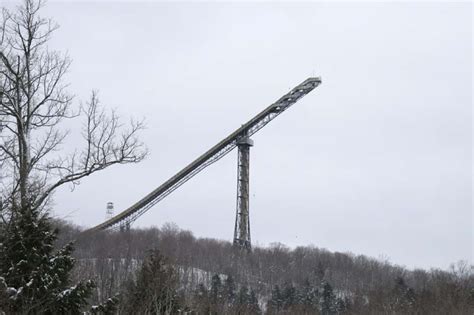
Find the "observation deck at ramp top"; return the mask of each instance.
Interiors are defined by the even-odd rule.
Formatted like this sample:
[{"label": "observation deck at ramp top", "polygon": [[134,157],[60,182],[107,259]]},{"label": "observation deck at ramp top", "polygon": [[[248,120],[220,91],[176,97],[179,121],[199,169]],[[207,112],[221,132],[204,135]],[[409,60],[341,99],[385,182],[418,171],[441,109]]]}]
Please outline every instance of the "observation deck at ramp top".
[{"label": "observation deck at ramp top", "polygon": [[320,77],[310,77],[273,103],[228,136],[200,156],[175,175],[144,197],[123,211],[111,218],[96,226],[84,231],[83,234],[87,234],[96,231],[123,226],[128,226],[152,207],[206,167],[216,162],[236,147],[240,137],[250,137],[279,115],[322,83]]}]

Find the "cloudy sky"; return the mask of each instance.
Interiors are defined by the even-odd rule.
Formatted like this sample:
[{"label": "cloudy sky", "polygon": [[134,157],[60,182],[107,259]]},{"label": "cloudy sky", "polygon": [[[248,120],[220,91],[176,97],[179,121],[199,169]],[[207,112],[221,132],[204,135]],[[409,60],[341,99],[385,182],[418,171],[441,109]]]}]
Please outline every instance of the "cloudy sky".
[{"label": "cloudy sky", "polygon": [[[151,153],[142,164],[114,167],[84,180],[74,192],[64,188],[55,194],[55,215],[85,226],[94,226],[104,219],[106,202],[113,201],[118,213],[151,191],[224,137],[309,76],[322,76],[323,84],[253,137],[255,144],[251,151],[251,230],[253,243],[263,245],[280,242],[292,247],[311,244],[330,250],[388,258],[391,262],[413,268],[446,267],[459,259],[472,260],[473,245],[472,184],[472,5],[468,3],[334,3],[320,2],[292,4],[288,3],[120,2],[85,2],[67,3],[50,1],[42,14],[53,17],[61,26],[51,43],[51,48],[67,51],[74,61],[68,79],[77,102],[86,99],[92,89],[98,89],[103,104],[118,111],[124,117],[146,118],[148,128],[141,134]],[[136,221],[135,226],[146,227],[172,222],[198,236],[231,240],[233,236],[236,189],[236,151],[211,166]],[[74,134],[65,148],[82,147],[75,125],[71,125]]]}]

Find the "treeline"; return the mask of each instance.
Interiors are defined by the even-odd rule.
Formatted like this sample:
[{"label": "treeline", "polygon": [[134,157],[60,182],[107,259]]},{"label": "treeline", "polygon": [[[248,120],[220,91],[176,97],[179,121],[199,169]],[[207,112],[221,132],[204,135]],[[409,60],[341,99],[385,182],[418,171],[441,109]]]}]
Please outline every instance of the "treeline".
[{"label": "treeline", "polygon": [[[310,246],[291,249],[277,242],[266,248],[255,248],[249,254],[235,251],[230,242],[193,237],[192,232],[181,230],[175,225],[167,224],[160,228],[136,229],[120,232],[103,232],[81,239],[76,245],[75,256],[77,260],[75,274],[78,279],[82,277],[94,279],[97,285],[94,303],[99,303],[120,292],[122,301],[126,301],[131,283],[139,283],[139,277],[149,256],[149,249],[159,250],[154,255],[158,255],[173,272],[167,286],[174,298],[175,311],[200,314],[389,314],[474,314],[474,267],[461,261],[448,270],[410,270],[361,255],[333,252]],[[60,222],[62,233],[59,244],[75,238],[80,229]]]}]

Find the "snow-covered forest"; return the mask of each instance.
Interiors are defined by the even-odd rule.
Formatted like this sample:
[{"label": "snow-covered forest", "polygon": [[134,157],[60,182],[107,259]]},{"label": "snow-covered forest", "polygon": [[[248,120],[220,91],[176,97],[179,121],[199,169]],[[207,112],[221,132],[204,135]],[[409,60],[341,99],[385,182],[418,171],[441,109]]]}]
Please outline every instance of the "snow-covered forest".
[{"label": "snow-covered forest", "polygon": [[[361,255],[333,252],[315,247],[298,247],[293,250],[278,242],[267,248],[255,247],[251,253],[236,252],[230,242],[211,239],[196,238],[190,231],[181,230],[175,224],[166,224],[161,228],[133,229],[129,231],[103,232],[82,240],[78,243],[74,254],[77,260],[74,277],[78,280],[84,277],[95,280],[97,288],[93,296],[94,303],[100,303],[120,292],[130,292],[130,286],[151,285],[140,283],[140,275],[151,249],[172,268],[162,272],[166,278],[164,290],[174,297],[170,307],[198,314],[362,314],[471,314],[474,306],[474,267],[462,261],[453,264],[451,270],[411,270],[383,261]],[[73,239],[80,229],[62,221],[60,243]],[[141,288],[141,295],[146,295],[151,289]]]}]

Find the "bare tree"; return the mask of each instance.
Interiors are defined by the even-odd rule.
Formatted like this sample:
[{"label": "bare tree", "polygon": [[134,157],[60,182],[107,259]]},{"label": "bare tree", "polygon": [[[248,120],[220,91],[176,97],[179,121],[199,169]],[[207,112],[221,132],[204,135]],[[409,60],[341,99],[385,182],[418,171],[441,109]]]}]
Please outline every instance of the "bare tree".
[{"label": "bare tree", "polygon": [[[58,27],[52,20],[43,18],[38,13],[43,4],[42,0],[25,0],[22,5],[13,13],[3,8],[0,23],[0,186],[4,209],[42,209],[47,203],[54,190],[65,184],[77,185],[81,179],[114,164],[135,163],[142,160],[147,152],[142,142],[138,141],[137,134],[144,127],[141,121],[131,121],[127,126],[123,126],[114,112],[108,113],[99,105],[97,93],[93,92],[88,102],[76,109],[73,108],[73,96],[67,92],[68,84],[64,82],[64,77],[67,72],[71,62],[67,55],[48,49],[48,43],[53,33]],[[58,151],[69,133],[60,126],[66,120],[78,117],[85,118],[82,131],[84,147],[67,156]],[[15,213],[3,211],[3,220]]]}]

